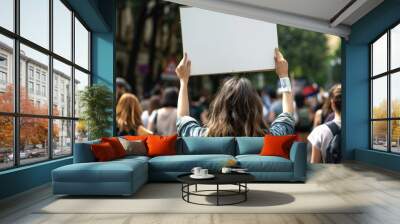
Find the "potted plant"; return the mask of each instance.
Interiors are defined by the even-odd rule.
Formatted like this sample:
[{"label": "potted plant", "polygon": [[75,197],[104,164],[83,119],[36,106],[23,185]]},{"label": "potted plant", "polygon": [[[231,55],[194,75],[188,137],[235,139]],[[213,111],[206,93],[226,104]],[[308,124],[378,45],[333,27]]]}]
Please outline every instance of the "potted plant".
[{"label": "potted plant", "polygon": [[104,85],[100,84],[96,84],[85,88],[80,94],[80,98],[79,105],[81,109],[81,119],[83,120],[78,123],[84,124],[87,129],[87,134],[89,140],[97,139],[103,137],[110,136],[110,131],[109,131],[112,126],[113,100],[113,95],[109,88]]}]

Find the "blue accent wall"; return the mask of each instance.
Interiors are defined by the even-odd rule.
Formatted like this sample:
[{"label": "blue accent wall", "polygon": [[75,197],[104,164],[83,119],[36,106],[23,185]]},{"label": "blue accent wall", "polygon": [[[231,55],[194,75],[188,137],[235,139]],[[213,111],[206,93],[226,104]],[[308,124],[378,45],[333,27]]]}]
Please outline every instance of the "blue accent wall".
[{"label": "blue accent wall", "polygon": [[[111,7],[113,3],[114,5],[115,0],[66,0],[71,6],[79,15],[90,28],[93,32],[111,32],[111,27],[109,26],[112,24],[106,21],[112,19],[109,17],[105,17],[100,10],[99,4],[109,4]],[[110,7],[110,11],[114,8]]]},{"label": "blue accent wall", "polygon": [[[112,91],[113,95],[113,99],[116,99],[115,94],[115,84],[114,86],[115,78],[115,41],[116,19],[116,10],[115,1],[98,0],[97,2],[98,9],[106,20],[107,25],[109,28],[109,32],[92,32],[91,42],[92,44],[92,72],[93,76],[92,79],[93,83],[97,83],[106,85]],[[111,135],[115,134],[115,122],[112,123],[114,124],[110,127],[109,131]],[[113,115],[112,120],[115,121],[115,106],[116,102],[114,100],[113,105]]]},{"label": "blue accent wall", "polygon": [[400,170],[400,157],[386,153],[369,150],[369,136],[370,132],[369,117],[369,74],[369,43],[394,24],[400,21],[400,0],[386,0],[352,26],[351,34],[349,38],[342,47],[344,54],[343,58],[344,64],[343,82],[344,88],[344,101],[343,126],[345,157],[347,159],[353,159],[373,165],[380,166],[387,169],[396,170]]},{"label": "blue accent wall", "polygon": [[[115,60],[114,38],[115,34],[115,22],[116,8],[115,4],[116,0],[67,0],[73,9],[81,17],[92,33],[91,43],[92,47],[91,55],[92,59],[91,69],[92,73],[92,79],[93,83],[102,83],[109,87],[115,94],[115,88],[114,84],[115,76],[114,68]],[[51,171],[56,168],[62,166],[72,163],[72,157],[59,159],[12,169],[0,172],[0,199],[22,192],[47,183],[51,180]],[[110,127],[110,131],[113,131],[114,127]]]}]

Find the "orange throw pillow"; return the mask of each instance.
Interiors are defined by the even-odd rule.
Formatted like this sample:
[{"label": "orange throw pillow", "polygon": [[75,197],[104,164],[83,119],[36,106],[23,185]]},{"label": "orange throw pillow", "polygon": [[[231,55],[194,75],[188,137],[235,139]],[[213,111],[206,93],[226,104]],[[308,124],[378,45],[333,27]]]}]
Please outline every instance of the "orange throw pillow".
[{"label": "orange throw pillow", "polygon": [[117,158],[121,158],[126,156],[126,151],[123,146],[120,142],[118,138],[116,137],[103,137],[101,140],[101,142],[108,142],[112,147],[117,157]]},{"label": "orange throw pillow", "polygon": [[166,155],[175,155],[176,153],[176,145],[177,135],[171,136],[161,136],[151,135],[153,136],[148,136],[146,141],[148,149],[148,156],[152,157]]},{"label": "orange throw pillow", "polygon": [[127,136],[121,136],[127,140],[131,141],[135,141],[140,140],[144,142],[145,142],[148,136],[136,136],[131,135]]},{"label": "orange throw pillow", "polygon": [[264,144],[260,154],[262,156],[279,156],[288,159],[290,158],[290,149],[294,141],[296,140],[297,136],[295,135],[275,136],[269,135],[265,135],[264,138]]},{"label": "orange throw pillow", "polygon": [[91,149],[97,161],[101,162],[113,160],[117,158],[115,152],[110,143],[106,142],[102,142],[104,143],[94,144],[91,145]]}]

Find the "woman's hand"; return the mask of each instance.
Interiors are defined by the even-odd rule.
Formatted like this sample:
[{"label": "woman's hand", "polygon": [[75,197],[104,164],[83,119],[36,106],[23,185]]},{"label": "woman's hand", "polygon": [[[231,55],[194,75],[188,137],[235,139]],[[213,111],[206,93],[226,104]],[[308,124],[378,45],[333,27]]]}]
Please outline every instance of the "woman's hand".
[{"label": "woman's hand", "polygon": [[175,71],[182,84],[187,84],[189,80],[190,74],[191,65],[191,61],[188,59],[187,54],[188,53],[184,53],[184,55],[182,59],[178,65]]},{"label": "woman's hand", "polygon": [[188,87],[188,83],[190,75],[191,62],[188,58],[186,53],[185,53],[183,58],[178,65],[175,71],[177,75],[180,80],[180,88],[178,97],[177,110],[177,116],[179,117],[188,116],[189,114],[189,106]]},{"label": "woman's hand", "polygon": [[276,72],[279,77],[279,78],[288,77],[288,63],[281,53],[278,48],[275,48],[275,55],[274,59],[275,59]]}]

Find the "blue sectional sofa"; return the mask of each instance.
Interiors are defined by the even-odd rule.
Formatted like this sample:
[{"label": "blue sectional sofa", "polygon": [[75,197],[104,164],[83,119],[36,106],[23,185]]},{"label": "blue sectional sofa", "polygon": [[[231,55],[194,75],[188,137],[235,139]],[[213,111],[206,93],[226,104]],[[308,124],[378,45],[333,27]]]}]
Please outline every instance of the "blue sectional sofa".
[{"label": "blue sectional sofa", "polygon": [[189,172],[194,167],[199,166],[208,169],[212,172],[217,172],[230,160],[236,160],[242,168],[246,168],[256,177],[256,181],[263,182],[304,182],[306,178],[306,148],[304,143],[296,142],[291,146],[290,159],[272,156],[262,156],[258,155],[263,145],[263,137],[184,137],[177,140],[177,155],[152,157],[140,156],[129,156],[121,159],[105,162],[96,162],[89,145],[100,142],[96,141],[75,144],[74,163],[69,165],[57,168],[52,173],[53,194],[82,195],[132,195],[143,185],[148,182],[176,181],[178,175]]}]

